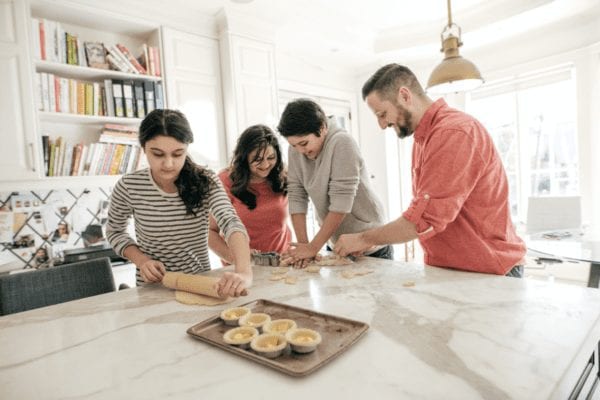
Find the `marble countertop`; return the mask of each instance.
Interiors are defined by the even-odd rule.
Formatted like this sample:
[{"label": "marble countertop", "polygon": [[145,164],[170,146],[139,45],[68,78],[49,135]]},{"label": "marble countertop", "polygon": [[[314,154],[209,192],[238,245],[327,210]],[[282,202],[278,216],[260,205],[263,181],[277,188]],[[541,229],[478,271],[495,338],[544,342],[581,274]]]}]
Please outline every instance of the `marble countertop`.
[{"label": "marble countertop", "polygon": [[[294,269],[291,273],[299,278],[295,285],[269,280],[272,267],[255,267],[255,283],[248,296],[227,305],[211,307],[189,306],[176,303],[173,292],[159,286],[130,289],[36,310],[0,317],[0,399],[133,399],[137,398],[216,399],[308,399],[312,398],[435,399],[566,399],[600,338],[600,290],[558,284],[454,271],[411,263],[364,258],[351,267],[324,267],[318,275]],[[300,378],[291,377],[194,339],[186,334],[187,328],[219,313],[222,309],[262,298],[369,323],[371,329],[346,352],[310,375]],[[341,276],[342,269],[364,267],[376,269],[372,274],[347,279]]]}]

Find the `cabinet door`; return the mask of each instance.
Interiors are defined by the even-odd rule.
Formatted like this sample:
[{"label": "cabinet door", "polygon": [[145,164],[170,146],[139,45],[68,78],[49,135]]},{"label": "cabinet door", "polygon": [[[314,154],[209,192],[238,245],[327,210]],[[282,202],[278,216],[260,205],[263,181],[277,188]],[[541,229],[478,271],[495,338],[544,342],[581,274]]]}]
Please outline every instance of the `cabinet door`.
[{"label": "cabinet door", "polygon": [[206,165],[215,170],[225,167],[225,150],[223,108],[218,44],[216,40],[163,27],[162,33],[164,72],[168,108],[181,110],[188,119],[194,134],[194,142],[189,146],[189,151],[193,159],[199,164]]},{"label": "cabinet door", "polygon": [[35,117],[32,84],[33,75],[28,54],[29,44],[27,28],[30,24],[26,12],[24,1],[16,1],[0,0],[0,84],[3,94],[0,98],[0,160],[0,180],[17,180],[39,178],[38,143],[34,140],[35,132]]}]

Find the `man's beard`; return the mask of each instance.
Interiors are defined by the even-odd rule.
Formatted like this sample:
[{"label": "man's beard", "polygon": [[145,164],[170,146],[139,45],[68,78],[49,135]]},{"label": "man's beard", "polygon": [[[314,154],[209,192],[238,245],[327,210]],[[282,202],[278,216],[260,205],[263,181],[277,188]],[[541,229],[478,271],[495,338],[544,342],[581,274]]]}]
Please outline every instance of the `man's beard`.
[{"label": "man's beard", "polygon": [[413,134],[413,132],[410,127],[412,123],[412,116],[410,112],[400,105],[396,104],[397,111],[398,115],[403,117],[404,122],[401,124],[398,118],[394,126],[394,128],[398,137],[402,139],[409,136]]}]

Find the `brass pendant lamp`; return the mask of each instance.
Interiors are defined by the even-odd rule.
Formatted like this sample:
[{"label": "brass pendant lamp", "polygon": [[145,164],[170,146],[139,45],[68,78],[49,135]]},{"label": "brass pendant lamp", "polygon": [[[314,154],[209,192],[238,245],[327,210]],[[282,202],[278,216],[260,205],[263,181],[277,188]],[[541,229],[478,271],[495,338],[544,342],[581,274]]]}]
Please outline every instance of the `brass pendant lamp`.
[{"label": "brass pendant lamp", "polygon": [[427,93],[442,94],[468,91],[476,88],[483,83],[483,79],[477,67],[470,61],[460,56],[458,48],[462,45],[460,27],[452,22],[451,7],[451,1],[447,0],[448,16],[448,24],[441,33],[442,47],[441,52],[445,53],[444,60],[432,71],[427,84]]}]

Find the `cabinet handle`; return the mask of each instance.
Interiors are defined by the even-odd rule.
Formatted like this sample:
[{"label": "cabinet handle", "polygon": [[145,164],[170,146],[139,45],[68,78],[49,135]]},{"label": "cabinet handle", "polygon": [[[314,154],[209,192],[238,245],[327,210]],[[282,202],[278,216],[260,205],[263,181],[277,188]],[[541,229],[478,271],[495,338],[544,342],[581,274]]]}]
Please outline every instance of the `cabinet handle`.
[{"label": "cabinet handle", "polygon": [[35,158],[34,147],[32,142],[30,142],[29,145],[30,150],[30,154],[31,158],[30,157],[31,163],[31,170],[34,172],[36,172],[35,162]]}]

